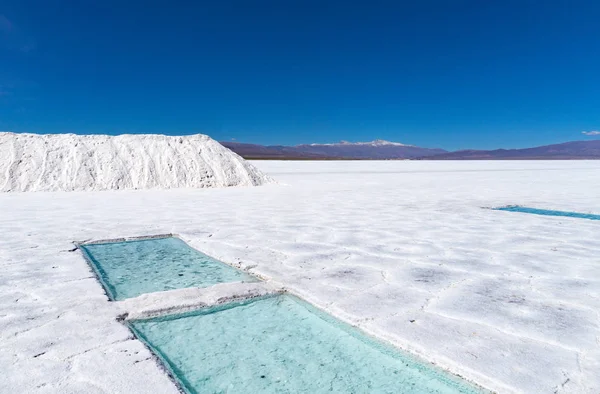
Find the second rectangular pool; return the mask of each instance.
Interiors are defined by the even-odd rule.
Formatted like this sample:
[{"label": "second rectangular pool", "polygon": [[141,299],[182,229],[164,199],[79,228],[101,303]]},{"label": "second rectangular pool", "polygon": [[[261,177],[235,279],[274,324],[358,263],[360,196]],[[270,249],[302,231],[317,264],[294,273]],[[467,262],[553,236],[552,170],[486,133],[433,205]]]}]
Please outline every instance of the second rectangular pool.
[{"label": "second rectangular pool", "polygon": [[479,389],[426,363],[421,362],[391,346],[375,340],[292,296],[282,295],[220,306],[179,315],[130,322],[130,327],[164,363],[187,393],[390,393],[433,394],[482,393]]}]

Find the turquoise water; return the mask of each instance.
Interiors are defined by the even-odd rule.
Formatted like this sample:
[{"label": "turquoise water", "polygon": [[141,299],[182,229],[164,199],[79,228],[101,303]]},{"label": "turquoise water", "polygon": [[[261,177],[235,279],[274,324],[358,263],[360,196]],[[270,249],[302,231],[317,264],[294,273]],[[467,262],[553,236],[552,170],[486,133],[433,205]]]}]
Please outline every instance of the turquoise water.
[{"label": "turquoise water", "polygon": [[130,327],[163,361],[188,393],[409,393],[413,394],[436,393],[482,393],[467,383],[400,352],[396,349],[371,339],[355,329],[336,320],[295,297],[280,295],[172,316],[131,322]]},{"label": "turquoise water", "polygon": [[525,213],[540,215],[566,217],[586,219],[595,220],[600,220],[600,215],[563,211],[548,210],[542,209],[531,208],[518,206],[506,206],[508,207],[493,208],[494,210]]},{"label": "turquoise water", "polygon": [[206,287],[219,283],[241,281],[254,281],[253,277],[214,259],[188,246],[184,241],[174,237],[96,244],[81,245],[81,249],[97,273],[109,297],[114,300],[120,300],[140,295],[146,293],[191,287]]}]

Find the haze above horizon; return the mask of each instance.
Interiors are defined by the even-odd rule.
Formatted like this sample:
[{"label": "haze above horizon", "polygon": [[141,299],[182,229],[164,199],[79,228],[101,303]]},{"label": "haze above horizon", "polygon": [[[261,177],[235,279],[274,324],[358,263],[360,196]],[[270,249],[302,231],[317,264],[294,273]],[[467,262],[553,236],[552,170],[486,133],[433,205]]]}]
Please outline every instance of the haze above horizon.
[{"label": "haze above horizon", "polygon": [[181,134],[205,133],[218,140],[273,145],[383,140],[451,150],[468,149],[520,148],[600,137],[600,96],[600,36],[599,31],[600,3],[593,1],[506,1],[335,2],[222,1],[218,2],[83,2],[56,0],[23,1],[0,5],[0,129],[15,132],[101,134],[146,133]]}]

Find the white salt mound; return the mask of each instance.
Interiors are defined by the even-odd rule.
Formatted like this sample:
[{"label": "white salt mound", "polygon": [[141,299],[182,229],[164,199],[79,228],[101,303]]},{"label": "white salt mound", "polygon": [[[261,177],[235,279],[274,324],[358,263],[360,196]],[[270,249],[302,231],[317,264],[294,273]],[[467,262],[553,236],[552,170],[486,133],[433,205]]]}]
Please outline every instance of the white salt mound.
[{"label": "white salt mound", "polygon": [[153,135],[122,135],[118,136],[61,134],[45,135],[0,132],[0,191],[6,192],[25,191],[71,191],[137,189],[199,188],[250,185],[260,185],[272,182],[271,179],[239,156],[206,135],[175,136]]}]

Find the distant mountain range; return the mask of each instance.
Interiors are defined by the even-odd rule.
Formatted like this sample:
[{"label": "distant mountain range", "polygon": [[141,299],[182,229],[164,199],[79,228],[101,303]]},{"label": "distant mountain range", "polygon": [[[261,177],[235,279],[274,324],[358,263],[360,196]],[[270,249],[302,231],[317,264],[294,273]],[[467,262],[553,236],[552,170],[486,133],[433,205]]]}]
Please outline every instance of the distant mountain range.
[{"label": "distant mountain range", "polygon": [[419,158],[448,152],[442,149],[432,149],[381,140],[377,140],[369,142],[360,142],[352,143],[345,141],[329,144],[308,144],[293,146],[267,146],[234,142],[220,142],[225,146],[247,159],[322,159],[326,160],[345,159],[377,160]]},{"label": "distant mountain range", "polygon": [[550,160],[554,159],[558,160],[581,159],[600,159],[600,140],[591,140],[587,141],[576,141],[537,147],[520,149],[475,150],[465,150],[441,154],[422,158],[426,160],[529,160]]},{"label": "distant mountain range", "polygon": [[543,159],[547,160],[556,159],[566,160],[571,159],[600,159],[600,140],[579,141],[522,149],[470,150],[464,150],[451,152],[441,149],[420,147],[381,140],[353,143],[345,141],[329,144],[308,144],[293,146],[267,146],[234,142],[221,142],[221,144],[247,159],[311,160],[386,160],[409,159],[432,160],[528,160]]}]

